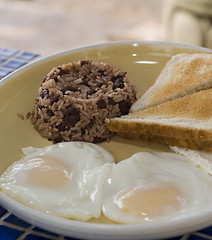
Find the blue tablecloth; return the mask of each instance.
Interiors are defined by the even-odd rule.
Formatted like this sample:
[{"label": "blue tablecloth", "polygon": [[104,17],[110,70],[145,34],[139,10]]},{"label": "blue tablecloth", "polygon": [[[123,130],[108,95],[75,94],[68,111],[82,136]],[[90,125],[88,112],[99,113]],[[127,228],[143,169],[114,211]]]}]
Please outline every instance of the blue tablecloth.
[{"label": "blue tablecloth", "polygon": [[[48,239],[72,240],[77,239],[56,234],[39,228],[28,223],[24,221],[12,214],[2,207],[0,205],[0,239],[13,240],[17,239],[20,240],[50,240]],[[17,49],[0,48],[0,80],[6,76],[10,73],[24,65],[40,57],[39,54],[23,51],[15,50]],[[169,240],[212,240],[212,226],[201,231],[188,234],[174,238],[170,238]]]}]

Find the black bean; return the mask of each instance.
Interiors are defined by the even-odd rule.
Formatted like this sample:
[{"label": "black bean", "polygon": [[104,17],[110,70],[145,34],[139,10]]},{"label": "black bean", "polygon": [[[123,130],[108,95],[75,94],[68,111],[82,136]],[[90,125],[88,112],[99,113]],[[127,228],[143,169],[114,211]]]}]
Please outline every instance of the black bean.
[{"label": "black bean", "polygon": [[50,117],[54,116],[54,114],[52,110],[51,109],[47,109],[47,115]]},{"label": "black bean", "polygon": [[41,97],[44,98],[46,94],[47,95],[49,93],[48,89],[43,89],[41,93],[40,94]]},{"label": "black bean", "polygon": [[80,62],[81,66],[82,66],[89,63],[89,61],[84,60]]},{"label": "black bean", "polygon": [[88,81],[85,77],[82,78],[83,82],[83,85],[88,86],[89,86]]},{"label": "black bean", "polygon": [[70,86],[72,87],[68,87],[67,90],[74,92],[78,91],[77,90],[77,88]]},{"label": "black bean", "polygon": [[39,106],[38,104],[37,109],[41,109],[41,111],[44,107],[40,105]]},{"label": "black bean", "polygon": [[110,80],[113,82],[116,82],[114,81],[118,78],[116,77],[112,77]]},{"label": "black bean", "polygon": [[113,90],[117,88],[119,88],[123,89],[124,87],[124,83],[123,78],[117,78],[114,82]]},{"label": "black bean", "polygon": [[81,134],[84,135],[85,134],[85,130],[87,129],[83,128],[81,130]]},{"label": "black bean", "polygon": [[113,99],[112,97],[108,97],[108,104],[113,106],[117,104]]},{"label": "black bean", "polygon": [[94,138],[93,142],[96,143],[100,143],[106,140],[105,138],[98,137],[94,137]]},{"label": "black bean", "polygon": [[80,120],[80,116],[79,112],[75,107],[71,106],[69,106],[64,113],[65,115],[62,122],[63,124],[63,125],[67,126],[71,126],[71,127],[75,126],[76,123]]},{"label": "black bean", "polygon": [[61,131],[65,131],[66,129],[67,128],[63,125],[61,124],[57,126],[58,130]]},{"label": "black bean", "polygon": [[97,103],[98,108],[102,109],[107,107],[107,105],[106,101],[102,98],[98,100]]},{"label": "black bean", "polygon": [[91,129],[93,126],[95,122],[95,119],[93,117],[87,125],[87,128]]},{"label": "black bean", "polygon": [[57,82],[58,82],[58,81],[57,77],[53,77],[54,81]]},{"label": "black bean", "polygon": [[63,94],[64,95],[67,90],[66,87],[65,89],[61,89],[61,91]]},{"label": "black bean", "polygon": [[80,119],[78,115],[69,115],[64,117],[62,123],[63,121],[63,124],[67,126],[74,127],[75,125]]},{"label": "black bean", "polygon": [[115,82],[116,79],[120,78],[124,79],[123,78],[126,74],[128,72],[123,72],[121,73],[117,76],[112,77],[111,80],[113,82]]},{"label": "black bean", "polygon": [[53,105],[55,101],[56,102],[57,102],[59,98],[59,96],[55,95],[53,95],[49,97],[50,101],[51,101],[51,105]]},{"label": "black bean", "polygon": [[104,70],[98,70],[98,72],[102,77],[104,74]]},{"label": "black bean", "polygon": [[76,114],[78,113],[78,109],[73,106],[69,105],[71,106],[68,106],[64,112],[65,115]]},{"label": "black bean", "polygon": [[119,74],[119,77],[124,77],[127,73],[128,72],[123,72]]},{"label": "black bean", "polygon": [[65,94],[66,91],[70,91],[75,92],[77,91],[77,88],[70,86],[72,87],[65,88],[60,90],[64,93],[62,94]]},{"label": "black bean", "polygon": [[69,72],[63,69],[61,70],[60,71],[59,75],[64,75],[68,73]]},{"label": "black bean", "polygon": [[99,88],[101,88],[103,85],[103,83],[101,82],[96,82],[96,86]]},{"label": "black bean", "polygon": [[125,115],[129,113],[130,106],[129,105],[126,101],[122,100],[122,101],[117,104],[119,104],[119,108],[122,115]]},{"label": "black bean", "polygon": [[53,142],[56,143],[62,142],[62,140],[63,140],[61,136],[59,136],[55,138]]},{"label": "black bean", "polygon": [[93,95],[95,92],[96,94],[96,92],[95,88],[91,88],[89,92],[88,91],[88,95]]}]

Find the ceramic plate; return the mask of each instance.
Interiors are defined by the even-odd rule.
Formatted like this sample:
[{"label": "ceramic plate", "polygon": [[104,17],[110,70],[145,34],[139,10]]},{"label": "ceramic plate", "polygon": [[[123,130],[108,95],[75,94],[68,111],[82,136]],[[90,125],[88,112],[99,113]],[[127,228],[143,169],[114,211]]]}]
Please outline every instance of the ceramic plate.
[{"label": "ceramic plate", "polygon": [[[166,63],[173,55],[184,52],[208,52],[212,50],[204,48],[178,44],[158,42],[137,42],[118,42],[91,46],[70,50],[40,59],[16,71],[1,81],[0,92],[0,131],[1,135],[0,148],[0,175],[10,165],[15,161],[22,157],[21,148],[29,146],[42,147],[53,144],[51,142],[41,137],[34,129],[29,119],[22,120],[17,116],[18,112],[24,116],[32,110],[33,103],[39,86],[46,75],[52,68],[61,64],[81,60],[90,60],[101,61],[115,65],[127,73],[128,78],[135,84],[138,90],[138,97],[142,95],[152,84]],[[90,239],[159,239],[167,237],[172,237],[203,228],[212,224],[212,212],[205,210],[199,215],[188,216],[187,218],[179,221],[170,221],[166,223],[155,223],[140,225],[120,225],[112,224],[103,218],[87,222],[82,222],[65,219],[52,216],[36,211],[19,203],[0,192],[0,204],[16,215],[32,224],[50,231],[67,236]],[[117,162],[130,156],[139,151],[169,151],[167,146],[145,142],[128,140],[117,137],[113,137],[110,142],[101,143],[100,146],[102,146],[114,156]]]}]

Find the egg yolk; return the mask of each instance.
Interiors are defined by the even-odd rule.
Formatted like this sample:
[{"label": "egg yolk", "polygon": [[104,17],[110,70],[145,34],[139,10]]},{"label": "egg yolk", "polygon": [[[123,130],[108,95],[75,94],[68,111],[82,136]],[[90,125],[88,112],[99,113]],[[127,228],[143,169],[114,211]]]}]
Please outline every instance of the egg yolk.
[{"label": "egg yolk", "polygon": [[62,186],[66,184],[69,180],[71,176],[71,169],[65,164],[57,159],[47,156],[39,156],[29,159],[24,163],[25,167],[23,169],[20,174],[25,174],[27,183],[28,185],[33,186],[47,188],[57,188]]},{"label": "egg yolk", "polygon": [[181,207],[183,200],[183,196],[182,192],[178,189],[172,186],[165,186],[161,187],[154,187],[146,189],[140,188],[136,188],[126,189],[118,193],[115,199],[116,205],[124,212],[144,220],[145,221],[151,221],[157,218],[167,214],[173,213]]}]

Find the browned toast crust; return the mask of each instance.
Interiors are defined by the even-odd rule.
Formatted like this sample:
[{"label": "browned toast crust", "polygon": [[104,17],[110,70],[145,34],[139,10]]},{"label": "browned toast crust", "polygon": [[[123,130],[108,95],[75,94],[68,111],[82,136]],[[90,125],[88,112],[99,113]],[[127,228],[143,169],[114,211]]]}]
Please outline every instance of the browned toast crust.
[{"label": "browned toast crust", "polygon": [[113,132],[117,132],[120,136],[136,139],[142,139],[144,140],[187,148],[203,150],[212,151],[212,88],[200,91],[177,99],[171,100],[153,107],[152,107],[135,112],[121,118],[115,118],[110,120],[106,119],[106,125],[109,130]]},{"label": "browned toast crust", "polygon": [[210,151],[212,152],[212,145],[211,141],[205,142],[196,141],[193,139],[188,138],[184,138],[168,137],[151,135],[143,134],[131,134],[124,132],[119,132],[118,135],[124,138],[131,139],[135,139],[157,143],[163,144],[171,146],[175,146],[197,150]]},{"label": "browned toast crust", "polygon": [[120,136],[129,138],[134,139],[140,139],[153,142],[169,145],[181,147],[193,149],[197,149],[201,150],[212,151],[212,130],[204,129],[196,129],[187,127],[171,125],[164,125],[156,123],[148,122],[124,121],[120,121],[116,119],[111,120],[106,120],[106,126],[110,131],[117,132]]}]

